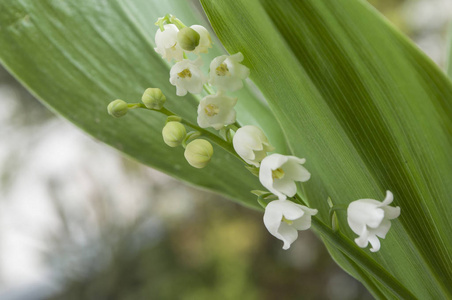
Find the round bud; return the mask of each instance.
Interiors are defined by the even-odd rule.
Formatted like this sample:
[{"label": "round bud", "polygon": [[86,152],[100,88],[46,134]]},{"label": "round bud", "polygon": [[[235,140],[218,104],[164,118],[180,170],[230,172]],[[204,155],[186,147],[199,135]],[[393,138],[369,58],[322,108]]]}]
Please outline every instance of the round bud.
[{"label": "round bud", "polygon": [[183,49],[187,51],[192,51],[199,45],[200,39],[200,34],[196,31],[193,29],[189,27],[185,27],[180,30],[179,31],[177,35],[177,39],[179,46]]},{"label": "round bud", "polygon": [[163,107],[166,100],[166,97],[159,88],[149,88],[144,91],[142,98],[142,101],[147,108],[152,109],[160,110]]},{"label": "round bud", "polygon": [[213,154],[213,148],[211,144],[207,141],[203,139],[196,139],[188,144],[185,150],[184,155],[190,165],[196,168],[204,168],[210,161]]},{"label": "round bud", "polygon": [[109,103],[107,110],[110,115],[117,118],[124,116],[128,111],[128,105],[125,101],[118,99]]},{"label": "round bud", "polygon": [[173,122],[168,122],[164,127],[162,131],[162,135],[165,143],[169,146],[172,147],[176,147],[180,145],[182,143],[186,136],[186,131],[185,126],[178,122],[177,122],[171,121]]}]

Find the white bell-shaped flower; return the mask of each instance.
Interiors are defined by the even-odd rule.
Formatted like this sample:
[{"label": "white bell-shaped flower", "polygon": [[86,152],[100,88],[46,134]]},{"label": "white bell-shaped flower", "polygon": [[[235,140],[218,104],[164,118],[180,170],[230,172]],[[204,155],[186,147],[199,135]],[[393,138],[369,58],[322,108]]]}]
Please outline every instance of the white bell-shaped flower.
[{"label": "white bell-shaped flower", "polygon": [[214,86],[218,87],[218,90],[231,91],[235,91],[243,87],[243,82],[241,81],[248,77],[250,72],[248,68],[239,63],[243,61],[244,57],[242,53],[239,52],[235,54],[230,56],[224,55],[217,57],[211,62],[210,67],[210,76],[209,83]]},{"label": "white bell-shaped flower", "polygon": [[252,125],[247,125],[238,129],[234,136],[233,141],[233,146],[238,155],[249,164],[259,167],[261,161],[267,156],[267,152],[273,151],[274,147],[270,144],[267,138],[260,128]]},{"label": "white bell-shaped flower", "polygon": [[197,94],[201,93],[203,89],[203,85],[206,83],[207,79],[200,68],[202,61],[199,57],[197,60],[193,61],[185,59],[177,63],[171,68],[170,73],[170,83],[176,87],[176,94],[179,96],[184,96],[189,92],[193,94]]},{"label": "white bell-shaped flower", "polygon": [[183,49],[178,45],[177,40],[177,34],[179,30],[176,25],[172,24],[166,24],[163,31],[159,28],[156,33],[155,38],[155,43],[156,47],[154,48],[156,52],[160,54],[162,58],[166,59],[170,62],[172,60],[181,61],[183,58]]},{"label": "white bell-shaped flower", "polygon": [[236,112],[233,108],[237,102],[237,98],[229,97],[222,94],[217,94],[215,95],[209,95],[203,98],[200,102],[198,109],[198,115],[197,119],[198,125],[202,128],[212,127],[217,130],[219,130],[226,125],[234,123],[236,119]]},{"label": "white bell-shaped flower", "polygon": [[291,244],[298,238],[298,230],[306,230],[310,228],[311,224],[311,216],[317,214],[317,209],[311,209],[305,206],[294,203],[290,201],[277,200],[271,202],[266,206],[263,220],[268,231],[274,236],[284,242],[283,249],[285,250],[289,249]]},{"label": "white bell-shaped flower", "polygon": [[301,159],[294,156],[286,156],[279,154],[271,154],[263,159],[260,165],[259,175],[259,179],[262,185],[275,195],[281,200],[285,200],[287,197],[291,197],[296,194],[297,188],[295,182],[297,181],[302,182],[309,181],[311,174],[301,165],[305,163],[306,159]]},{"label": "white bell-shaped flower", "polygon": [[400,214],[400,207],[392,207],[388,205],[393,202],[393,194],[387,190],[386,199],[382,202],[372,199],[360,199],[349,204],[347,211],[347,220],[350,227],[359,237],[354,240],[359,247],[366,248],[369,242],[372,246],[371,251],[376,253],[380,248],[380,242],[378,238],[379,237],[384,239],[391,226],[390,220],[397,218]]},{"label": "white bell-shaped flower", "polygon": [[197,32],[200,36],[199,44],[192,52],[196,54],[204,53],[208,53],[208,49],[212,47],[212,42],[210,34],[206,28],[200,25],[193,25],[189,27],[191,28]]}]

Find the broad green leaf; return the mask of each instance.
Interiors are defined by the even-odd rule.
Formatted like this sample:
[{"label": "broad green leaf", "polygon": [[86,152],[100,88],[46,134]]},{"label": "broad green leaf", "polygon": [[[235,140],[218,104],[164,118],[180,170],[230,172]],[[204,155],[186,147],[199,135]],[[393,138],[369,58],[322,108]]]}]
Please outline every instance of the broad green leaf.
[{"label": "broad green leaf", "polygon": [[[327,196],[336,204],[345,206],[354,200],[365,198],[383,199],[387,189],[395,194],[395,204],[401,207],[401,217],[392,223],[392,228],[382,244],[381,251],[370,255],[420,299],[442,299],[452,297],[452,235],[450,235],[452,207],[450,196],[452,192],[452,101],[452,84],[440,69],[364,2],[353,0],[311,0],[297,1],[245,0],[239,1],[201,0],[202,4],[216,33],[228,52],[243,52],[251,69],[251,77],[261,90],[282,126],[293,154],[307,159],[307,167],[312,173],[311,180],[302,186],[311,205],[318,208],[321,220],[329,224]],[[397,298],[389,288],[359,268],[366,267],[345,257],[335,248],[339,245],[330,238],[325,241],[338,263],[358,278],[379,298]],[[345,213],[339,213],[341,231],[352,240],[356,236],[348,227]]]},{"label": "broad green leaf", "polygon": [[[175,87],[169,84],[169,65],[154,50],[154,35],[157,29],[154,23],[159,17],[169,13],[174,14],[187,24],[200,24],[208,26],[200,13],[200,7],[185,1],[123,1],[119,0],[105,1],[60,1],[9,0],[0,2],[0,62],[52,110],[63,116],[93,136],[146,164],[193,184],[218,192],[252,207],[258,206],[254,196],[248,191],[260,188],[259,181],[243,168],[243,164],[220,148],[215,148],[215,154],[211,163],[207,168],[200,170],[190,167],[183,157],[183,148],[171,149],[163,143],[161,132],[165,119],[158,113],[146,111],[133,111],[121,119],[114,119],[106,113],[106,104],[117,98],[139,103],[143,91],[148,87],[160,87],[166,95],[169,108],[184,117],[195,123],[198,98],[194,96],[175,97]],[[265,128],[275,146],[285,147],[284,138],[278,125],[268,108],[255,94],[252,85],[235,94],[239,97],[238,110],[238,121],[248,124],[258,124]],[[214,40],[215,45],[205,60],[207,69],[209,59],[225,53],[219,42]]]},{"label": "broad green leaf", "polygon": [[446,63],[446,70],[450,78],[452,78],[452,22],[450,26],[449,25],[448,40],[448,45]]}]

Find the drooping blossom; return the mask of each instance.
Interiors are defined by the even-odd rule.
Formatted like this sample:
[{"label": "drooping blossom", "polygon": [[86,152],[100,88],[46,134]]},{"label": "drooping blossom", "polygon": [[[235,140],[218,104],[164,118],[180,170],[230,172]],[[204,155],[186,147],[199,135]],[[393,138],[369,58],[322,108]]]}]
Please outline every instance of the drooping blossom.
[{"label": "drooping blossom", "polygon": [[183,58],[183,49],[178,45],[177,40],[177,34],[179,31],[176,25],[172,24],[164,24],[164,31],[158,28],[155,35],[155,43],[156,47],[153,49],[163,57],[161,58],[167,59],[170,63],[173,59],[180,62]]},{"label": "drooping blossom", "polygon": [[296,194],[297,190],[295,182],[304,182],[310,179],[311,175],[302,164],[304,164],[306,160],[293,156],[287,156],[279,154],[271,154],[263,159],[260,165],[259,177],[261,184],[271,192],[277,196],[280,200],[284,200],[288,197],[292,197]]},{"label": "drooping blossom", "polygon": [[376,253],[380,248],[380,242],[378,238],[379,237],[384,239],[391,226],[390,220],[397,218],[400,214],[400,207],[392,207],[388,205],[393,202],[393,195],[388,189],[385,200],[382,202],[372,199],[359,199],[349,204],[347,211],[347,221],[352,231],[360,236],[354,240],[359,247],[364,248],[370,243],[373,247],[369,250]]},{"label": "drooping blossom", "polygon": [[317,210],[306,207],[287,200],[276,200],[271,202],[266,206],[263,220],[268,231],[274,236],[284,242],[283,249],[285,250],[289,249],[291,244],[298,238],[298,230],[306,230],[310,228],[311,224],[311,216],[317,214]]},{"label": "drooping blossom", "polygon": [[216,94],[214,95],[209,95],[203,98],[200,102],[198,109],[198,116],[197,120],[198,124],[201,128],[213,127],[214,129],[218,130],[227,125],[234,123],[236,119],[236,112],[233,108],[237,102],[237,98],[230,97],[222,94]]},{"label": "drooping blossom", "polygon": [[256,126],[251,125],[247,125],[238,129],[234,136],[233,141],[233,145],[235,150],[239,156],[249,164],[259,167],[261,161],[267,156],[267,152],[273,151],[274,147],[270,144],[267,138],[260,128]]},{"label": "drooping blossom", "polygon": [[210,65],[210,76],[209,83],[217,88],[222,91],[235,91],[243,87],[243,80],[247,78],[250,72],[248,68],[239,63],[243,61],[244,57],[242,53],[239,52],[231,56],[227,55],[223,55],[213,59]]},{"label": "drooping blossom", "polygon": [[197,94],[201,93],[203,89],[203,85],[206,83],[207,79],[200,68],[202,61],[199,57],[196,61],[185,59],[177,63],[171,68],[170,73],[170,83],[176,87],[176,94],[179,96],[184,96],[189,92],[193,94]]},{"label": "drooping blossom", "polygon": [[212,47],[212,42],[210,34],[206,28],[200,25],[193,25],[189,27],[191,28],[197,32],[200,36],[199,44],[192,52],[196,54],[204,53],[208,53],[208,49]]}]

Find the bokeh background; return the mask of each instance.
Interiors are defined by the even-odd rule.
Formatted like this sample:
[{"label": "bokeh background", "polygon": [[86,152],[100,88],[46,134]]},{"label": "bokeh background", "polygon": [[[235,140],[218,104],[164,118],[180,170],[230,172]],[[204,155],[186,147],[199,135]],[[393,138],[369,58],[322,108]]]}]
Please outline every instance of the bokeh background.
[{"label": "bokeh background", "polygon": [[[88,136],[47,109],[32,96],[0,66],[0,299],[266,299],[373,299],[361,285],[335,265],[318,239],[309,231],[303,232],[288,252],[281,249],[282,243],[271,236],[263,226],[261,213],[249,210],[220,197],[188,186],[159,172],[140,165]],[[447,31],[452,15],[452,0],[373,0],[369,1],[394,24],[411,38],[440,66],[444,67],[447,47]]]}]

